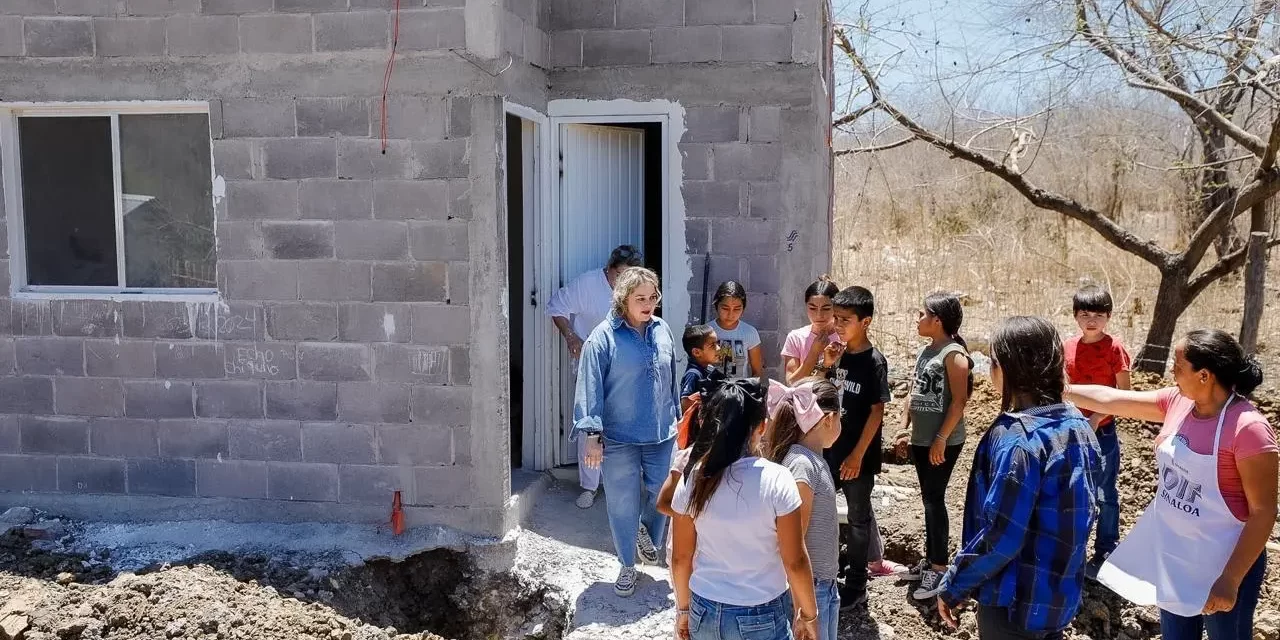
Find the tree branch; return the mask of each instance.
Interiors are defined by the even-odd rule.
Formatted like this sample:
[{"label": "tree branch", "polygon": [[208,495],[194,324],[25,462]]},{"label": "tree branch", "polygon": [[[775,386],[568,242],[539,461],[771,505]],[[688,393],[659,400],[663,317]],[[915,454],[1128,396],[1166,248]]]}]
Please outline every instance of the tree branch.
[{"label": "tree branch", "polygon": [[1280,191],[1280,174],[1274,167],[1265,171],[1260,169],[1253,181],[1239,190],[1236,196],[1217,206],[1205,219],[1190,237],[1187,247],[1183,254],[1192,265],[1198,263],[1215,239],[1230,221],[1241,213],[1250,209],[1254,204],[1267,200]]},{"label": "tree branch", "polygon": [[836,157],[853,154],[872,153],[885,151],[900,147],[917,140],[916,136],[909,136],[909,137],[887,144],[870,147],[861,147],[857,148],[840,150],[835,152]]},{"label": "tree branch", "polygon": [[[1194,277],[1188,282],[1188,289],[1191,300],[1196,297],[1210,284],[1242,267],[1246,261],[1248,244],[1220,258],[1218,262],[1208,269]],[[1266,244],[1269,249],[1280,245],[1280,238],[1271,240]]]},{"label": "tree branch", "polygon": [[851,113],[834,120],[832,125],[834,129],[851,124],[877,109],[878,105],[873,101],[873,102]]}]

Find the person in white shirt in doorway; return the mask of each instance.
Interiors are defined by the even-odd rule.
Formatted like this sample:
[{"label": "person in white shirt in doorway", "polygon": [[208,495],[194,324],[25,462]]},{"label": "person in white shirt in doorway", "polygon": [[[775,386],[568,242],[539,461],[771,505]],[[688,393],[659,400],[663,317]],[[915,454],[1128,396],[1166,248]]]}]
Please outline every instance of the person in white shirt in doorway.
[{"label": "person in white shirt in doorway", "polygon": [[[585,339],[597,325],[604,321],[613,303],[613,287],[619,274],[628,268],[643,265],[643,254],[632,245],[620,245],[612,251],[604,268],[590,270],[578,276],[555,293],[550,300],[546,312],[564,339],[566,347],[573,362],[574,374],[576,379],[578,361]],[[586,509],[593,505],[601,480],[600,470],[581,463],[585,458],[585,437],[577,440],[579,479],[583,491],[575,502],[578,507]]]}]

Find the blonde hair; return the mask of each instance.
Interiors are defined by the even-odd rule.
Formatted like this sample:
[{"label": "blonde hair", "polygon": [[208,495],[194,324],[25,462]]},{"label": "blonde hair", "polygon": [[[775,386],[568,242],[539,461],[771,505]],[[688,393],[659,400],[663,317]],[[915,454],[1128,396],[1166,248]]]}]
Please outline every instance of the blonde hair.
[{"label": "blonde hair", "polygon": [[660,286],[657,274],[651,270],[643,267],[630,267],[624,271],[617,277],[614,287],[612,301],[614,314],[621,318],[625,318],[626,304],[627,298],[640,286],[647,284],[654,285],[655,291],[660,292]]}]

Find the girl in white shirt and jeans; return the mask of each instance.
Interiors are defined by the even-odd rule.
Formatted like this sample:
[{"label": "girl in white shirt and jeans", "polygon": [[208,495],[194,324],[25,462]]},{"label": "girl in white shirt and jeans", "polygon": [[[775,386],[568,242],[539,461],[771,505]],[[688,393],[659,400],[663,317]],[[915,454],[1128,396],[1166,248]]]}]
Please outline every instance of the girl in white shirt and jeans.
[{"label": "girl in white shirt and jeans", "polygon": [[800,512],[801,500],[794,478],[786,468],[752,454],[765,429],[767,383],[760,378],[728,381],[711,397],[703,419],[715,422],[717,439],[676,488],[671,508],[675,511],[672,574],[677,606],[676,637],[680,640],[791,640],[814,640],[817,635],[817,612],[813,578],[805,544]]}]

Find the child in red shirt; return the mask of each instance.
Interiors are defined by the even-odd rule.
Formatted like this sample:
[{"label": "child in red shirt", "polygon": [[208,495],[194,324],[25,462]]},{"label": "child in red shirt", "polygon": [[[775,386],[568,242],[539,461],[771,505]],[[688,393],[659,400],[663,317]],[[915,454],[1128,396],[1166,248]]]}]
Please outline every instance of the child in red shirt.
[{"label": "child in red shirt", "polygon": [[[1082,333],[1067,340],[1064,345],[1068,383],[1102,385],[1126,390],[1131,388],[1130,380],[1131,358],[1121,343],[1106,332],[1113,306],[1111,295],[1106,290],[1096,286],[1085,286],[1073,296],[1073,313]],[[1103,469],[1097,484],[1101,493],[1093,557],[1086,568],[1087,575],[1092,579],[1103,562],[1119,543],[1119,499],[1117,485],[1120,458],[1119,443],[1113,416],[1084,411],[1097,435],[1103,459]]]}]

